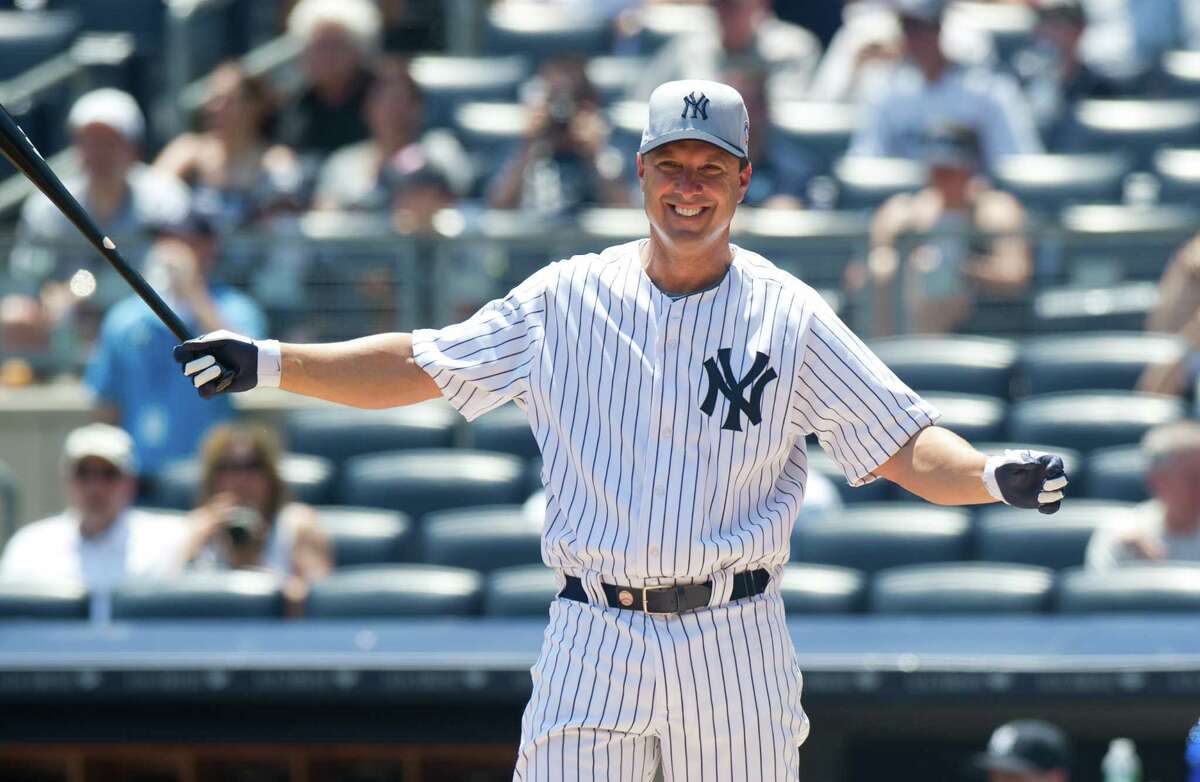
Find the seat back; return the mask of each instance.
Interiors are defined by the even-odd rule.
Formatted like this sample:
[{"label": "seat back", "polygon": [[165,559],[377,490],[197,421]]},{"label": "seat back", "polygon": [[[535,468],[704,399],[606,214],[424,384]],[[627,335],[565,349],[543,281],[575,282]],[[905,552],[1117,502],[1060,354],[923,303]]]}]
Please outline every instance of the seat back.
[{"label": "seat back", "polygon": [[[280,474],[291,494],[297,501],[315,505],[325,504],[331,501],[335,487],[333,466],[329,459],[309,454],[289,454],[282,455],[279,465]],[[157,475],[153,485],[143,501],[147,504],[159,507],[183,510],[194,508],[199,501],[202,481],[202,465],[196,458],[170,464]]]},{"label": "seat back", "polygon": [[1137,444],[1102,449],[1089,453],[1078,492],[1083,496],[1094,499],[1140,502],[1150,498],[1146,479],[1150,468],[1150,456]]},{"label": "seat back", "polygon": [[506,567],[541,563],[541,519],[531,518],[520,505],[510,506],[474,507],[427,514],[423,522],[424,560],[432,564],[456,565],[486,572]]},{"label": "seat back", "polygon": [[495,570],[488,576],[483,611],[485,615],[498,616],[530,616],[545,617],[558,589],[555,572],[542,564],[511,567]]},{"label": "seat back", "polygon": [[1054,587],[1054,573],[1047,568],[1025,565],[969,562],[961,563],[916,565],[889,569],[876,574],[872,582],[870,594],[870,609],[873,613],[890,614],[952,614],[1038,613],[1047,609]]},{"label": "seat back", "polygon": [[1046,154],[1014,155],[1006,157],[997,164],[994,176],[1000,189],[1014,194],[1027,209],[1051,217],[1055,216],[1065,207],[1072,204],[1115,203],[1121,201],[1123,181],[1130,170],[1130,160],[1118,154],[1095,153],[1091,154]]},{"label": "seat back", "polygon": [[285,438],[290,451],[321,456],[331,461],[339,478],[344,464],[348,459],[365,454],[410,449],[449,448],[454,444],[456,423],[460,418],[446,405],[436,403],[384,410],[365,410],[322,408],[301,410],[288,414],[285,425]]},{"label": "seat back", "polygon": [[1026,441],[1073,448],[1086,453],[1101,448],[1138,443],[1146,432],[1155,426],[1180,419],[1185,413],[1182,401],[1173,398],[1129,392],[1063,392],[1030,397],[1014,403],[1009,412],[1009,438],[1016,441]]},{"label": "seat back", "polygon": [[87,618],[89,609],[87,590],[83,586],[74,584],[49,584],[0,581],[0,620],[83,620]]},{"label": "seat back", "polygon": [[513,403],[508,403],[481,416],[468,424],[467,437],[469,446],[481,450],[512,454],[527,460],[541,456],[537,443],[532,433],[529,420],[525,413]]},{"label": "seat back", "polygon": [[1005,399],[1010,397],[1013,368],[1017,359],[1017,346],[1013,341],[983,337],[945,336],[904,336],[873,340],[868,347],[906,384],[920,392],[943,392],[973,394]]},{"label": "seat back", "polygon": [[918,503],[889,502],[851,505],[830,518],[795,527],[791,540],[793,562],[836,565],[872,573],[889,567],[930,562],[960,561],[966,559],[970,550],[970,516],[966,510]]},{"label": "seat back", "polygon": [[1023,394],[1032,395],[1065,391],[1106,390],[1133,391],[1141,374],[1148,365],[1177,361],[1186,350],[1183,341],[1171,335],[1136,332],[1111,332],[1084,335],[1044,336],[1029,339],[1022,343],[1018,360],[1019,386]]},{"label": "seat back", "polygon": [[1200,612],[1200,563],[1134,563],[1111,570],[1095,571],[1076,569],[1060,575],[1056,599],[1057,611],[1070,614],[1111,612],[1162,613],[1186,613],[1194,615]]},{"label": "seat back", "polygon": [[1089,541],[1097,530],[1123,525],[1134,517],[1137,507],[1131,503],[1071,498],[1065,501],[1057,513],[1048,516],[1006,506],[991,506],[981,510],[977,530],[977,556],[983,561],[1028,564],[1059,570],[1083,565]]},{"label": "seat back", "polygon": [[423,55],[412,58],[409,71],[424,95],[426,124],[435,127],[451,126],[454,121],[454,112],[459,105],[473,101],[502,102],[516,102],[518,86],[529,76],[529,61],[521,56],[499,57],[472,57],[437,55]]},{"label": "seat back", "polygon": [[779,591],[786,610],[789,614],[837,614],[861,611],[865,602],[866,580],[862,573],[854,569],[828,565],[802,564],[788,564],[784,569]]},{"label": "seat back", "polygon": [[938,425],[949,429],[970,441],[995,441],[1003,438],[1007,404],[1003,399],[971,394],[929,393],[922,395],[925,400],[942,412],[942,418],[938,420]]},{"label": "seat back", "polygon": [[611,47],[610,22],[603,15],[590,14],[575,5],[559,6],[533,2],[507,2],[493,5],[488,9],[483,30],[483,52],[492,55],[522,55],[540,61],[554,56],[567,55],[590,57],[606,53]]},{"label": "seat back", "polygon": [[329,536],[333,549],[334,565],[339,568],[363,565],[418,561],[420,557],[420,546],[412,519],[397,511],[373,508],[338,506],[324,506],[316,509],[320,526]]},{"label": "seat back", "polygon": [[113,593],[112,614],[114,619],[134,620],[153,619],[260,619],[280,618],[283,613],[283,598],[278,580],[274,574],[251,571],[217,571],[213,572],[190,572],[170,579],[132,580],[122,583]]},{"label": "seat back", "polygon": [[475,615],[479,613],[482,597],[482,577],[477,573],[468,569],[418,564],[395,564],[356,567],[336,572],[313,584],[308,597],[306,615],[311,618],[438,617]]},{"label": "seat back", "polygon": [[913,192],[922,188],[927,180],[927,170],[924,164],[905,158],[874,157],[858,155],[847,155],[834,162],[832,171],[838,186],[838,206],[842,209],[875,209],[893,195],[904,192]]}]

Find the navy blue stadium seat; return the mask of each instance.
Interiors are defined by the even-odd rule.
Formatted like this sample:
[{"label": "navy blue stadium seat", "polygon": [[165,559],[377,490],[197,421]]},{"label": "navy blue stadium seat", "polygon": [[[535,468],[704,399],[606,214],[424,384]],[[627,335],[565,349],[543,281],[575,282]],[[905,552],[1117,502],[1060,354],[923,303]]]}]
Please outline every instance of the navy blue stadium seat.
[{"label": "navy blue stadium seat", "polygon": [[127,32],[133,35],[137,49],[150,54],[161,51],[165,35],[167,14],[166,5],[162,0],[82,0],[77,6],[82,14],[83,28],[89,31],[118,32]]},{"label": "navy blue stadium seat", "polygon": [[915,565],[888,569],[875,574],[870,591],[870,612],[884,614],[966,614],[1037,613],[1046,610],[1053,592],[1054,573],[1047,568],[1028,565],[969,562]]},{"label": "navy blue stadium seat", "polygon": [[[845,271],[851,259],[865,253],[870,225],[870,215],[861,211],[773,209],[740,210],[736,240],[738,246],[762,254],[782,269],[798,276],[824,295],[828,289],[840,290],[844,281]],[[836,312],[838,304],[826,298]]]},{"label": "navy blue stadium seat", "polygon": [[1161,186],[1160,198],[1164,203],[1194,204],[1200,195],[1200,148],[1196,147],[1161,149],[1154,156],[1154,172]]},{"label": "navy blue stadium seat", "polygon": [[283,600],[279,582],[273,573],[239,570],[235,571],[189,572],[170,579],[130,580],[122,583],[113,594],[112,616],[118,620],[169,619],[263,619],[282,617]]},{"label": "navy blue stadium seat", "polygon": [[1193,615],[1200,613],[1200,563],[1165,562],[1161,563],[1137,563],[1103,571],[1075,570],[1060,575],[1057,593],[1057,610],[1062,613],[1078,614],[1108,612],[1151,613],[1187,613]]},{"label": "navy blue stadium seat", "polygon": [[806,450],[809,470],[822,474],[836,486],[843,501],[847,503],[870,503],[888,500],[896,497],[897,487],[886,479],[879,479],[858,487],[853,487],[848,484],[842,467],[819,446],[810,444]]},{"label": "navy blue stadium seat", "polygon": [[993,338],[946,335],[938,336],[915,335],[873,340],[868,346],[899,378],[919,393],[942,392],[975,394],[1005,399],[1010,396],[1013,367],[1017,358],[1017,346],[1013,341]]},{"label": "navy blue stadium seat", "polygon": [[1063,207],[1073,204],[1104,203],[1115,203],[1121,200],[1124,179],[1131,167],[1129,160],[1117,154],[1094,153],[1090,154],[1040,154],[1008,156],[998,163],[993,175],[999,188],[1015,195],[1027,209],[1049,216],[1056,216]]},{"label": "navy blue stadium seat", "polygon": [[1156,395],[1114,391],[1110,392],[1067,392],[1030,397],[1014,403],[1009,413],[1009,439],[1072,448],[1085,453],[1101,448],[1138,443],[1146,432],[1155,426],[1182,418],[1185,412],[1183,403],[1178,399]]},{"label": "navy blue stadium seat", "polygon": [[0,81],[11,79],[32,67],[67,51],[81,29],[81,20],[78,14],[70,11],[37,12],[23,11],[0,11],[0,67]]},{"label": "navy blue stadium seat", "polygon": [[1149,313],[1158,301],[1158,284],[1149,280],[1100,285],[1049,287],[1033,294],[1033,327],[1037,332],[1049,334],[1107,331],[1128,331],[1142,328]]},{"label": "navy blue stadium seat", "polygon": [[1195,98],[1200,97],[1200,51],[1190,50],[1167,51],[1161,58],[1160,67],[1169,94],[1174,97],[1189,98]]},{"label": "navy blue stadium seat", "polygon": [[705,4],[646,3],[635,7],[637,30],[635,38],[638,51],[648,54],[652,54],[663,45],[679,36],[692,35],[700,31],[715,30],[717,22],[712,6]]},{"label": "navy blue stadium seat", "polygon": [[1148,169],[1154,152],[1161,147],[1184,145],[1195,142],[1200,136],[1200,103],[1184,99],[1151,99],[1128,98],[1124,99],[1084,99],[1075,106],[1075,119],[1086,135],[1085,145],[1091,149],[1119,152],[1130,156],[1139,169]]},{"label": "navy blue stadium seat", "polygon": [[1146,481],[1150,466],[1150,458],[1139,444],[1100,449],[1089,453],[1079,486],[1071,492],[1088,498],[1140,502],[1149,498],[1149,491]]},{"label": "navy blue stadium seat", "polygon": [[1135,506],[1130,503],[1077,498],[1072,487],[1068,487],[1066,500],[1056,514],[1046,515],[1024,509],[995,505],[981,510],[977,526],[976,543],[978,560],[1030,564],[1058,570],[1080,566],[1084,563],[1088,544],[1095,530],[1121,525],[1128,522],[1135,512]]},{"label": "navy blue stadium seat", "polygon": [[[335,484],[333,466],[328,459],[308,454],[284,454],[281,459],[279,467],[281,475],[295,500],[314,505],[326,504],[331,501]],[[169,465],[161,471],[144,500],[145,504],[174,509],[187,510],[196,506],[201,488],[202,466],[197,459],[189,459]]]},{"label": "navy blue stadium seat", "polygon": [[454,120],[454,112],[458,105],[470,102],[511,102],[517,100],[517,87],[529,76],[529,61],[523,57],[470,57],[435,55],[422,55],[411,59],[410,71],[425,97],[426,124],[433,126],[451,126]]},{"label": "navy blue stadium seat", "polygon": [[412,561],[420,561],[420,546],[413,523],[406,515],[399,512],[374,508],[335,506],[324,506],[316,509],[320,526],[329,535],[333,549],[334,565],[340,567]]},{"label": "navy blue stadium seat", "polygon": [[530,120],[529,109],[524,104],[513,102],[480,101],[460,104],[454,110],[454,128],[469,153],[476,171],[480,173],[481,185],[501,167],[527,133]]},{"label": "navy blue stadium seat", "polygon": [[1186,350],[1183,341],[1171,335],[1139,332],[1105,333],[1041,336],[1022,342],[1018,363],[1018,386],[1023,394],[1033,395],[1065,391],[1100,390],[1134,390],[1138,379],[1148,365],[1177,361]]},{"label": "navy blue stadium seat", "polygon": [[483,32],[483,52],[493,55],[523,55],[538,60],[564,55],[589,57],[606,53],[610,49],[610,21],[601,15],[591,15],[578,6],[561,6],[538,3],[511,2],[493,5],[488,9]]},{"label": "navy blue stadium seat", "polygon": [[609,106],[606,113],[611,126],[611,144],[624,154],[631,156],[635,154],[640,146],[641,136],[648,119],[648,106],[646,102],[634,100],[617,100]]},{"label": "navy blue stadium seat", "polygon": [[947,23],[968,25],[984,33],[991,41],[998,59],[1004,63],[1009,63],[1017,53],[1032,44],[1037,23],[1037,14],[1032,8],[1022,4],[980,2],[976,0],[961,0],[947,7]]},{"label": "navy blue stadium seat", "polygon": [[850,568],[828,565],[806,564],[790,564],[785,566],[780,586],[780,593],[787,614],[836,614],[857,612],[863,609],[866,592],[866,580],[863,573]]},{"label": "navy blue stadium seat", "polygon": [[855,155],[849,155],[836,160],[832,169],[838,188],[838,206],[842,209],[875,209],[891,196],[903,192],[911,192],[921,189],[927,181],[927,171],[924,164],[905,158],[886,158]]},{"label": "navy blue stadium seat", "polygon": [[338,571],[313,584],[307,602],[306,615],[311,618],[445,617],[477,615],[481,607],[483,580],[479,573],[467,569],[418,564],[364,566]]},{"label": "navy blue stadium seat", "polygon": [[531,430],[529,420],[525,413],[513,403],[508,403],[479,417],[467,425],[468,444],[475,449],[513,454],[525,459],[540,458],[540,451]]},{"label": "navy blue stadium seat", "polygon": [[1059,217],[1064,233],[1061,259],[1057,263],[1066,279],[1075,284],[1106,284],[1120,280],[1136,280],[1157,281],[1179,246],[1193,235],[1200,213],[1193,204],[1151,206],[1097,205],[1075,206],[1065,209]]},{"label": "navy blue stadium seat", "polygon": [[510,506],[476,507],[430,513],[425,518],[422,526],[424,541],[424,561],[429,563],[465,567],[484,572],[512,566],[541,563],[541,519],[530,519],[520,505]]},{"label": "navy blue stadium seat", "polygon": [[470,506],[516,504],[526,499],[526,464],[520,459],[510,455],[466,450],[412,450],[366,455],[354,458],[347,463],[341,489],[342,504],[387,508],[407,513],[418,522],[429,512]]},{"label": "navy blue stadium seat", "polygon": [[937,424],[951,430],[970,441],[994,441],[1004,439],[1004,424],[1007,405],[1005,400],[986,396],[970,394],[929,393],[921,395],[924,399],[943,413]]},{"label": "navy blue stadium seat", "polygon": [[557,594],[556,572],[542,565],[536,564],[505,568],[494,571],[488,576],[485,590],[483,611],[485,615],[500,616],[529,616],[546,617],[550,604]]},{"label": "navy blue stadium seat", "polygon": [[831,162],[844,156],[859,120],[857,107],[851,104],[796,101],[779,102],[771,106],[770,117],[773,141],[777,140],[795,154],[802,155],[814,175],[829,173]]},{"label": "navy blue stadium seat", "polygon": [[82,620],[87,618],[89,609],[87,591],[83,586],[67,583],[61,584],[0,581],[0,620]]},{"label": "navy blue stadium seat", "polygon": [[318,455],[329,459],[339,472],[347,459],[365,454],[410,449],[448,448],[455,443],[455,425],[461,418],[447,406],[440,404],[426,404],[418,406],[381,410],[363,410],[326,408],[301,410],[288,414],[283,434],[290,451]]},{"label": "navy blue stadium seat", "polygon": [[590,58],[586,67],[587,76],[601,96],[602,101],[606,104],[619,100],[628,95],[642,77],[650,61],[648,57],[626,56],[602,56]]},{"label": "navy blue stadium seat", "polygon": [[838,565],[872,573],[885,568],[927,562],[961,561],[968,557],[970,544],[970,513],[964,509],[944,507],[921,503],[884,502],[852,505],[827,519],[795,526],[791,537],[792,557],[794,562]]}]

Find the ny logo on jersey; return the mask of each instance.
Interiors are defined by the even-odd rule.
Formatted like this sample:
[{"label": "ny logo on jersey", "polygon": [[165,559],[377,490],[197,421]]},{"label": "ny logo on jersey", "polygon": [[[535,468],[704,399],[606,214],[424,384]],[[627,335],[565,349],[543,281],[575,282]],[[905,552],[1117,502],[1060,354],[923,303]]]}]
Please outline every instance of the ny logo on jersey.
[{"label": "ny logo on jersey", "polygon": [[698,98],[694,91],[684,98],[684,108],[680,118],[688,118],[690,110],[692,120],[693,119],[699,118],[707,121],[707,107],[710,101],[702,92]]},{"label": "ny logo on jersey", "polygon": [[[731,348],[719,348],[716,360],[708,358],[703,363],[709,383],[708,392],[699,409],[711,418],[714,411],[718,391],[729,401],[729,409],[721,429],[741,432],[741,413],[745,414],[751,424],[758,425],[761,420],[761,398],[768,383],[777,378],[776,370],[767,367],[769,355],[757,351],[754,363],[740,380],[736,378],[730,363]],[[745,389],[750,386],[750,396],[748,400],[744,397]]]}]

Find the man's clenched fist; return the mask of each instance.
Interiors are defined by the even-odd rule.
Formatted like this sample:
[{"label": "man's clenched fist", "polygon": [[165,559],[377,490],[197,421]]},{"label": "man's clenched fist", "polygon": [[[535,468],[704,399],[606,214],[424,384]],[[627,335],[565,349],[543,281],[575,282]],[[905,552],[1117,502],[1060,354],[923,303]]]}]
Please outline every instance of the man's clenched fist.
[{"label": "man's clenched fist", "polygon": [[190,378],[202,397],[209,398],[219,393],[247,391],[256,387],[277,387],[280,381],[281,355],[279,343],[275,340],[257,341],[229,331],[219,330],[177,345],[174,349],[174,359],[181,364],[184,375]]},{"label": "man's clenched fist", "polygon": [[1056,455],[1027,450],[1007,450],[1004,454],[989,457],[983,475],[983,480],[990,494],[996,499],[1016,507],[1031,509],[1037,508],[1041,513],[1050,514],[1058,510],[1064,495],[1063,490],[1068,484],[1062,459]]}]

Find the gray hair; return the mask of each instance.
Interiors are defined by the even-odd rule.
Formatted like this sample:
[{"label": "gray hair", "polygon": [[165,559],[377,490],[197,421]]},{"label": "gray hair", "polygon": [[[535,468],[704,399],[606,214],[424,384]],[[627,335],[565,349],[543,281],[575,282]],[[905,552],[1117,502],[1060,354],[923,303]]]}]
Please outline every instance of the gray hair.
[{"label": "gray hair", "polygon": [[332,24],[344,28],[353,39],[364,57],[369,57],[379,49],[383,25],[382,16],[377,5],[369,0],[300,0],[290,13],[287,23],[288,33],[307,43],[318,27],[324,24]]},{"label": "gray hair", "polygon": [[1159,425],[1145,434],[1140,445],[1149,458],[1151,468],[1158,468],[1169,462],[1171,458],[1185,452],[1200,451],[1200,422],[1186,420]]}]

